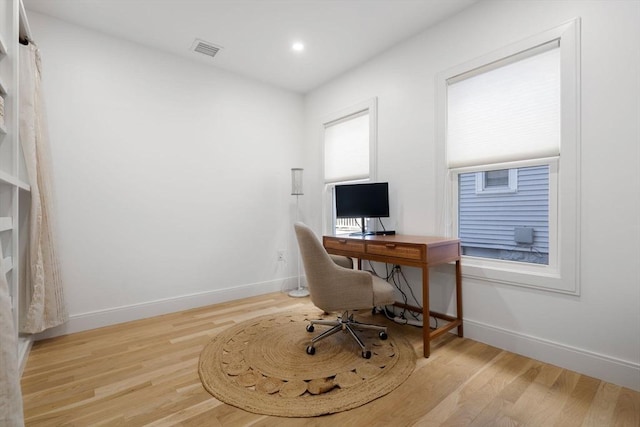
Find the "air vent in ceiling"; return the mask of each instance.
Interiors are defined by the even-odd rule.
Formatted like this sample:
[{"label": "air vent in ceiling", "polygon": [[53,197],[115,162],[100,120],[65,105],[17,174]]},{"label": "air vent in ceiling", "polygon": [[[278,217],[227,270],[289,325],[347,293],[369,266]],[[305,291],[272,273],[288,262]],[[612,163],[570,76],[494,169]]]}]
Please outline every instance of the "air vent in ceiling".
[{"label": "air vent in ceiling", "polygon": [[221,46],[217,46],[209,42],[204,41],[196,38],[191,48],[195,52],[196,52],[212,57],[214,57],[222,48]]}]

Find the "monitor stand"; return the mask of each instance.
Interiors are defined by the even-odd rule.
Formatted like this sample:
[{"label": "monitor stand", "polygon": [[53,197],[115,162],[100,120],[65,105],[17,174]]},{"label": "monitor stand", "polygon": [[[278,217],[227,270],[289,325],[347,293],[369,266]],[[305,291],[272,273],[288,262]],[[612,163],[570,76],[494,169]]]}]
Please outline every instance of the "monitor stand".
[{"label": "monitor stand", "polygon": [[372,235],[375,233],[370,232],[366,232],[366,227],[365,222],[366,218],[362,217],[364,218],[361,218],[361,232],[358,232],[350,233],[349,236],[358,236],[363,237],[368,235]]},{"label": "monitor stand", "polygon": [[361,218],[361,232],[358,232],[350,233],[349,236],[360,237],[376,235],[395,235],[395,231],[391,230],[377,231],[371,231],[367,232],[365,226],[365,218]]}]

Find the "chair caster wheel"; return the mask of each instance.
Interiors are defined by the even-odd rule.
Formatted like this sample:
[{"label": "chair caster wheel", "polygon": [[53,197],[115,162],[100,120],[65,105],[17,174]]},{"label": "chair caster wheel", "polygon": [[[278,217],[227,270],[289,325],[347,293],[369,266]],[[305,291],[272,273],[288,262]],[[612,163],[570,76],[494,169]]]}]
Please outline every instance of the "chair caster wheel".
[{"label": "chair caster wheel", "polygon": [[388,337],[387,333],[383,331],[382,331],[378,333],[380,340],[386,340]]},{"label": "chair caster wheel", "polygon": [[306,326],[306,328],[307,332],[311,332],[310,333],[314,331],[314,327],[313,324],[310,324]]},{"label": "chair caster wheel", "polygon": [[306,353],[309,355],[314,355],[315,353],[315,348],[312,346],[308,346],[306,349]]},{"label": "chair caster wheel", "polygon": [[362,353],[362,357],[366,359],[370,359],[371,357],[371,351],[367,350],[368,351],[363,351]]}]

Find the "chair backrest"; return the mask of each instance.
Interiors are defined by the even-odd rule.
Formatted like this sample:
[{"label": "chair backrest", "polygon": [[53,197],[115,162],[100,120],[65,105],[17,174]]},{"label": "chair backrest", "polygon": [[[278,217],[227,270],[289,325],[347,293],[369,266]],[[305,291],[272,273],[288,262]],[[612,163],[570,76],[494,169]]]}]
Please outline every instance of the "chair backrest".
[{"label": "chair backrest", "polygon": [[316,306],[326,311],[332,311],[370,307],[373,300],[372,278],[369,273],[341,267],[335,264],[314,233],[309,227],[302,223],[296,223],[294,226],[304,268],[311,300]]}]

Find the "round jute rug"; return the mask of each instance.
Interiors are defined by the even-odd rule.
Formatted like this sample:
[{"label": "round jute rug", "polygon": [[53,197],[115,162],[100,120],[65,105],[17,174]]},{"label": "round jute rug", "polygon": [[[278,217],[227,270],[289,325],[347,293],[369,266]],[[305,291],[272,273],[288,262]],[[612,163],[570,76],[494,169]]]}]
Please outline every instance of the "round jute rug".
[{"label": "round jute rug", "polygon": [[375,332],[363,331],[360,335],[372,351],[372,358],[362,359],[360,349],[349,335],[338,333],[317,343],[315,355],[308,355],[305,350],[312,337],[328,327],[318,325],[313,335],[304,329],[308,320],[320,318],[319,311],[310,310],[305,312],[283,313],[263,316],[241,323],[222,332],[206,345],[199,358],[199,374],[204,388],[220,401],[254,413],[286,417],[308,417],[338,412],[358,407],[390,392],[404,382],[414,370],[416,358],[414,349],[404,337],[390,334],[387,340],[380,340]]}]

